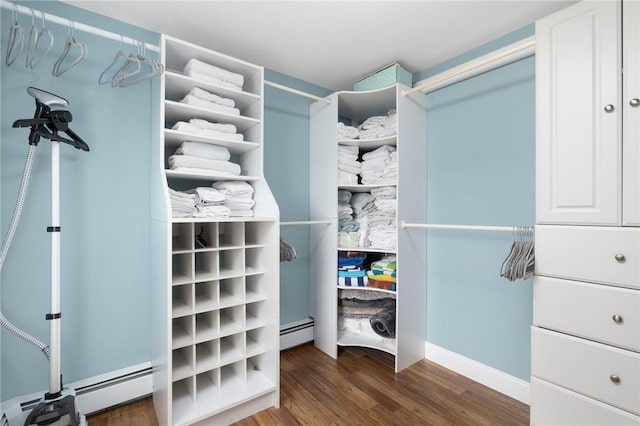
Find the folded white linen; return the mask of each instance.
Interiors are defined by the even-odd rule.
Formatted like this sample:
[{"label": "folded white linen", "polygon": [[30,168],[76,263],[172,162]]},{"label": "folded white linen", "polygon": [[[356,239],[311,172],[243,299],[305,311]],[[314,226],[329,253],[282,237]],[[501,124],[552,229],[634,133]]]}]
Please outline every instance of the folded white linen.
[{"label": "folded white linen", "polygon": [[212,84],[229,89],[238,90],[242,88],[232,83],[227,82],[215,77],[196,71],[191,70],[187,72],[184,72],[188,77]]},{"label": "folded white linen", "polygon": [[374,197],[370,193],[366,193],[362,192],[363,193],[357,193],[353,194],[350,203],[354,210],[354,211],[359,212],[363,210],[366,206],[374,201]]},{"label": "folded white linen", "polygon": [[244,83],[244,76],[218,67],[214,65],[206,63],[194,58],[193,58],[188,61],[183,70],[186,73],[193,71],[217,78],[224,81],[235,85],[241,88]]},{"label": "folded white linen", "polygon": [[239,176],[235,174],[230,172],[229,172],[199,168],[187,167],[177,167],[170,170],[184,174],[189,174],[200,175],[208,177],[225,178],[229,178]]},{"label": "folded white linen", "polygon": [[195,195],[175,190],[171,188],[169,188],[169,193],[171,198],[180,199],[184,199],[193,201],[195,204]]},{"label": "folded white linen", "polygon": [[240,175],[241,169],[239,165],[228,161],[216,160],[212,160],[204,158],[186,155],[173,155],[168,158],[169,167],[172,169],[181,168],[189,168],[202,169],[219,172],[226,172],[235,175]]},{"label": "folded white linen", "polygon": [[376,149],[363,154],[362,159],[366,161],[367,160],[376,158],[381,157],[388,157],[391,153],[396,151],[395,147],[391,145],[382,145]]},{"label": "folded white linen", "polygon": [[357,139],[359,135],[358,129],[352,126],[348,126],[341,122],[338,122],[337,127],[337,133],[338,139]]},{"label": "folded white linen", "polygon": [[358,155],[350,154],[348,154],[344,152],[338,151],[337,156],[338,159],[353,161],[358,161]]},{"label": "folded white linen", "polygon": [[338,164],[338,170],[341,171],[356,175],[360,173],[361,172],[361,168],[359,167],[353,167],[346,165],[342,164]]},{"label": "folded white linen", "polygon": [[378,199],[395,198],[397,193],[396,187],[390,186],[385,186],[387,187],[372,188],[370,192],[372,196]]},{"label": "folded white linen", "polygon": [[239,116],[240,114],[239,109],[229,107],[212,102],[196,97],[192,95],[187,95],[179,102],[188,105],[200,107],[208,110],[213,111]]},{"label": "folded white linen", "polygon": [[195,135],[214,138],[242,142],[244,137],[241,133],[231,133],[223,132],[211,129],[205,129],[191,124],[183,121],[179,121],[171,128],[174,130],[185,133],[189,133]]},{"label": "folded white linen", "polygon": [[346,232],[338,232],[338,246],[341,248],[355,248],[359,246],[360,236],[360,232],[358,231],[350,232]]},{"label": "folded white linen", "polygon": [[391,212],[395,212],[397,208],[397,200],[395,199],[375,199],[375,206],[376,206],[378,210],[382,211]]},{"label": "folded white linen", "polygon": [[358,183],[358,178],[357,174],[350,173],[340,170],[338,170],[337,183],[339,185],[357,185]]},{"label": "folded white linen", "polygon": [[339,143],[338,148],[338,153],[342,152],[346,154],[356,155],[357,156],[359,152],[359,148],[357,146],[345,145],[340,145]]},{"label": "folded white linen", "polygon": [[189,155],[215,160],[228,161],[231,156],[229,148],[213,144],[191,141],[183,141],[182,143],[175,152],[175,154]]},{"label": "folded white linen", "polygon": [[358,171],[361,167],[361,163],[358,161],[353,160],[345,158],[341,157],[343,156],[338,155],[337,159],[339,168],[341,167],[339,166],[346,166],[353,169],[358,169]]},{"label": "folded white linen", "polygon": [[368,171],[371,170],[376,171],[380,171],[384,170],[386,164],[386,160],[382,157],[377,157],[379,158],[375,158],[364,161],[361,164],[361,168],[362,172]]},{"label": "folded white linen", "polygon": [[380,137],[379,135],[383,132],[384,128],[381,126],[374,126],[374,127],[366,129],[359,129],[359,138],[362,139],[375,139]]},{"label": "folded white linen", "polygon": [[219,218],[226,218],[230,216],[230,209],[223,205],[217,205],[213,206],[198,206],[193,214],[193,217],[197,217],[202,218],[206,217]]},{"label": "folded white linen", "polygon": [[198,87],[193,87],[186,95],[192,95],[198,98],[211,102],[233,108],[235,107],[235,101],[232,99],[222,97],[204,90]]},{"label": "folded white linen", "polygon": [[213,182],[213,187],[218,189],[222,191],[226,194],[237,195],[254,194],[254,188],[248,183],[244,181],[219,181],[214,183]]},{"label": "folded white linen", "polygon": [[231,124],[216,123],[210,122],[203,119],[193,118],[189,120],[189,124],[190,124],[199,128],[204,129],[216,130],[216,131],[224,133],[235,134],[237,133],[237,129],[235,125]]},{"label": "folded white linen", "polygon": [[225,196],[218,190],[214,188],[210,187],[198,187],[188,192],[195,194],[196,205],[205,207],[208,206],[219,205],[224,204],[225,200]]}]

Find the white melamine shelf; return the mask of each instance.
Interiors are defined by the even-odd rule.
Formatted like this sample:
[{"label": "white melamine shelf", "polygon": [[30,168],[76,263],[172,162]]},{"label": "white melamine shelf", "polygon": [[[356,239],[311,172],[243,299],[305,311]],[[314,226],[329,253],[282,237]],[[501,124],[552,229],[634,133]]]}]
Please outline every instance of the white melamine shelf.
[{"label": "white melamine shelf", "polygon": [[340,247],[336,250],[341,251],[353,251],[364,252],[379,253],[396,254],[397,250],[395,249],[391,250],[385,249],[369,248],[371,247],[366,248],[356,247],[344,248],[346,247]]},{"label": "white melamine shelf", "polygon": [[193,339],[184,329],[178,330],[174,327],[173,332],[172,349],[177,349],[189,346],[193,343]]},{"label": "white melamine shelf", "polygon": [[186,303],[182,302],[179,304],[174,303],[174,305],[172,311],[172,318],[176,318],[183,317],[190,315],[194,312],[193,311],[190,305]]},{"label": "white melamine shelf", "polygon": [[245,274],[246,276],[250,276],[264,274],[265,272],[266,271],[262,268],[246,267],[245,270]]},{"label": "white melamine shelf", "polygon": [[339,331],[337,344],[340,346],[355,346],[366,347],[380,350],[388,353],[394,355],[396,354],[395,347],[395,339],[383,338],[384,337],[374,338],[358,334],[341,331]]},{"label": "white melamine shelf", "polygon": [[218,250],[222,251],[238,249],[241,249],[246,246],[241,245],[225,244],[221,244]]},{"label": "white melamine shelf", "polygon": [[360,123],[372,116],[387,116],[389,109],[396,109],[396,84],[383,89],[368,91],[344,91],[338,92],[339,102],[338,108],[341,116],[347,117]]},{"label": "white melamine shelf", "polygon": [[245,358],[243,354],[239,349],[235,348],[228,348],[230,349],[221,350],[219,365],[221,367],[241,361]]},{"label": "white melamine shelf", "polygon": [[212,370],[220,367],[220,363],[216,356],[204,346],[198,345],[196,349],[196,374]]},{"label": "white melamine shelf", "polygon": [[257,329],[265,326],[266,324],[262,321],[259,319],[255,317],[247,316],[246,321],[246,327],[245,327],[247,331],[250,330]]},{"label": "white melamine shelf", "polygon": [[217,336],[221,338],[241,333],[245,330],[244,329],[240,324],[233,322],[227,322],[229,323],[221,324],[220,327],[220,334],[221,335]]},{"label": "white melamine shelf", "polygon": [[389,294],[394,296],[398,293],[395,291],[377,288],[376,287],[360,286],[343,286],[339,285],[336,287],[340,290],[346,290],[367,291],[372,291]]},{"label": "white melamine shelf", "polygon": [[265,353],[265,349],[256,342],[253,340],[247,337],[246,346],[246,357],[250,358],[261,354]]},{"label": "white melamine shelf", "polygon": [[183,141],[192,141],[227,147],[231,154],[240,154],[250,151],[259,147],[259,143],[248,141],[237,141],[219,138],[213,138],[196,134],[178,131],[171,129],[164,129],[165,145],[168,148],[178,148]]},{"label": "white melamine shelf", "polygon": [[337,189],[346,190],[353,192],[370,192],[371,189],[384,187],[394,186],[398,185],[394,182],[386,184],[364,185],[361,184],[357,185],[339,185]]},{"label": "white melamine shelf", "polygon": [[[261,179],[260,177],[252,176],[232,175],[218,174],[214,171],[200,170],[195,170],[193,169],[188,172],[184,172],[175,170],[165,169],[165,173],[168,178],[181,179],[187,179],[191,180],[193,179],[217,181],[257,181]],[[205,218],[209,221],[222,221],[223,219],[210,217],[212,218]]]},{"label": "white melamine shelf", "polygon": [[340,145],[352,146],[356,146],[364,150],[370,150],[375,149],[381,146],[386,145],[396,146],[397,135],[393,135],[386,137],[382,138],[370,139],[338,139],[337,142]]},{"label": "white melamine shelf", "polygon": [[183,379],[192,375],[193,375],[193,369],[190,361],[186,359],[182,351],[173,351],[172,362],[172,380],[175,382]]},{"label": "white melamine shelf", "polygon": [[214,222],[218,223],[245,222],[271,222],[277,219],[273,217],[230,217],[218,219],[214,218],[191,218],[172,218],[172,223],[201,223],[205,222],[209,223]]},{"label": "white melamine shelf", "polygon": [[263,248],[266,246],[263,244],[248,244],[250,243],[246,244],[245,245],[244,247],[249,249],[258,248]]},{"label": "white melamine shelf", "polygon": [[260,96],[255,94],[243,91],[239,89],[235,89],[224,87],[208,81],[190,77],[185,75],[180,72],[171,70],[167,70],[164,75],[166,87],[165,92],[167,98],[177,99],[185,96],[192,88],[197,87],[225,98],[229,98],[234,100],[237,108],[243,110],[260,100]]},{"label": "white melamine shelf", "polygon": [[231,124],[235,125],[239,133],[243,133],[249,129],[260,124],[260,120],[253,118],[240,115],[236,115],[213,111],[208,109],[167,100],[165,100],[165,112],[167,121],[188,121],[193,118],[199,118],[216,123]]},{"label": "white melamine shelf", "polygon": [[261,301],[266,300],[266,296],[263,294],[259,292],[247,291],[245,297],[245,302],[248,303],[252,303]]},{"label": "white melamine shelf", "polygon": [[239,306],[244,304],[244,300],[240,297],[234,296],[228,293],[221,293],[220,296],[220,302],[218,308],[222,309],[235,306]]},{"label": "white melamine shelf", "polygon": [[193,282],[193,278],[189,275],[183,275],[177,274],[172,277],[172,285],[175,286],[181,285],[188,284]]}]

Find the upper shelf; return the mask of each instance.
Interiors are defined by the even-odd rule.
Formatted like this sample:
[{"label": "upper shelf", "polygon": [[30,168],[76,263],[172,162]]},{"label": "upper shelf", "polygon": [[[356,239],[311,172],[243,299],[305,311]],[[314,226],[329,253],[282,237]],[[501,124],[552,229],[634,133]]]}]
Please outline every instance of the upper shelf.
[{"label": "upper shelf", "polygon": [[212,122],[228,124],[234,124],[237,128],[238,132],[243,133],[250,128],[260,124],[260,120],[249,117],[233,115],[210,110],[173,101],[165,100],[165,116],[167,120],[184,121],[194,118],[204,119]]},{"label": "upper shelf", "polygon": [[360,123],[372,116],[388,114],[389,109],[396,109],[396,104],[397,84],[382,89],[369,91],[344,91],[338,92],[338,116],[345,117]]},{"label": "upper shelf", "polygon": [[383,145],[389,145],[396,146],[397,142],[397,135],[387,137],[374,139],[338,139],[337,143],[340,145],[357,146],[364,150],[369,150],[377,148]]},{"label": "upper shelf", "polygon": [[164,129],[165,147],[176,148],[184,141],[191,141],[212,144],[227,147],[231,154],[240,154],[258,148],[260,144],[248,141],[234,141],[203,136],[169,129]]}]

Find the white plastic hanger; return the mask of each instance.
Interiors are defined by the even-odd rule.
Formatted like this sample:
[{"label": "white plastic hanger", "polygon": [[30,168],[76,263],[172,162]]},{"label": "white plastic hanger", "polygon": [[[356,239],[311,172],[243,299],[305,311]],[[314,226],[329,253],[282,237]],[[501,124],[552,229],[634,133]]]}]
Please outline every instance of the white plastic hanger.
[{"label": "white plastic hanger", "polygon": [[[87,58],[88,54],[88,46],[84,43],[77,42],[73,34],[73,28],[74,24],[73,21],[69,21],[69,34],[63,51],[61,55],[54,65],[52,72],[52,76],[58,77],[71,69]],[[64,67],[61,67],[67,58],[72,48],[77,48],[79,51],[78,57]]]},{"label": "white plastic hanger", "polygon": [[[54,41],[54,37],[50,30],[45,28],[45,13],[41,11],[42,19],[42,28],[37,35],[35,44],[32,51],[29,48],[27,59],[26,66],[33,70],[52,48]],[[45,49],[41,49],[43,45]],[[48,40],[45,42],[42,40]],[[30,40],[31,42],[31,35]]]},{"label": "white plastic hanger", "polygon": [[[164,66],[157,61],[146,56],[146,47],[144,41],[139,41],[138,54],[136,55],[133,54],[129,55],[129,59],[114,78],[115,85],[119,87],[127,87],[149,79],[151,79],[162,74],[164,70]],[[136,60],[141,67],[144,65],[148,66],[149,71],[143,73],[141,69],[136,72],[131,72],[131,68]]]},{"label": "white plastic hanger", "polygon": [[22,51],[24,43],[24,30],[18,22],[18,15],[17,6],[18,5],[14,4],[14,9],[13,14],[14,22],[10,29],[6,54],[5,61],[7,67],[11,66],[19,56]]},{"label": "white plastic hanger", "polygon": [[[125,54],[122,48],[122,35],[121,37],[121,42],[119,50],[116,53],[111,63],[100,75],[98,81],[99,85],[109,84],[113,87],[117,86],[116,79],[124,68],[129,66],[129,62],[134,61],[133,71],[129,74],[122,74],[125,78],[140,71],[141,67],[140,63],[137,57],[133,58],[129,55]],[[107,79],[106,76],[112,71],[111,77]],[[122,62],[122,64],[118,63]]]}]

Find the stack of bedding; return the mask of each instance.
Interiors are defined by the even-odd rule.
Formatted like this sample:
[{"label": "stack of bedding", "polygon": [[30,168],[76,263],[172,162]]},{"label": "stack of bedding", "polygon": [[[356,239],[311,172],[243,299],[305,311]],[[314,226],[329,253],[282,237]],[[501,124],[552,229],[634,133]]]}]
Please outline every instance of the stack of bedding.
[{"label": "stack of bedding", "polygon": [[361,166],[361,176],[363,184],[377,185],[390,185],[395,184],[397,177],[397,152],[395,147],[390,145],[383,145],[373,151],[363,154]]},{"label": "stack of bedding", "polygon": [[237,132],[236,126],[232,124],[213,123],[203,119],[192,118],[187,122],[179,121],[171,128],[177,131],[201,136],[239,142],[243,142],[244,138],[243,134]]},{"label": "stack of bedding", "polygon": [[196,195],[174,190],[169,187],[169,192],[172,211],[172,217],[179,218],[193,217],[193,216],[196,211]]},{"label": "stack of bedding", "polygon": [[198,187],[194,189],[186,192],[195,195],[196,209],[192,217],[207,218],[226,218],[230,216],[230,209],[225,205],[226,203],[225,196],[218,189],[210,187]]},{"label": "stack of bedding", "polygon": [[337,126],[337,139],[356,139],[360,136],[357,128],[352,126],[348,126],[341,122],[339,122]]},{"label": "stack of bedding", "polygon": [[219,176],[237,176],[241,174],[241,169],[239,165],[229,161],[231,156],[228,148],[221,146],[205,143],[189,141],[184,141],[178,148],[173,155],[168,158],[169,169],[185,173],[206,171]]},{"label": "stack of bedding", "polygon": [[395,336],[395,295],[373,291],[344,289],[339,291],[338,312],[339,321],[338,326],[341,331],[364,336],[377,340],[383,345],[388,342],[390,350],[394,348],[393,341],[387,340]]},{"label": "stack of bedding", "polygon": [[354,286],[363,287],[367,285],[367,274],[363,265],[367,254],[359,252],[339,252],[338,259],[338,285],[343,286]]},{"label": "stack of bedding", "polygon": [[359,228],[359,223],[352,217],[353,210],[349,202],[352,197],[352,192],[345,190],[338,190],[338,239],[340,247],[349,248],[356,248],[360,239]]},{"label": "stack of bedding", "polygon": [[244,76],[201,61],[194,58],[188,61],[183,70],[184,74],[190,77],[218,85],[222,87],[241,90],[244,83]]},{"label": "stack of bedding", "polygon": [[367,119],[357,128],[359,137],[361,139],[371,139],[382,138],[392,136],[397,133],[397,121],[395,111],[391,109],[387,116],[372,116]]},{"label": "stack of bedding", "polygon": [[371,213],[367,216],[368,226],[368,245],[372,248],[387,250],[395,250],[397,245],[396,212],[397,208],[396,189],[395,187],[390,186],[388,187],[372,188],[371,193],[376,210]]},{"label": "stack of bedding", "polygon": [[197,87],[195,87],[190,90],[180,102],[185,104],[207,109],[213,111],[220,112],[232,115],[240,115],[240,110],[235,107],[235,101],[232,99],[224,98],[212,93],[206,91]]},{"label": "stack of bedding", "polygon": [[358,185],[358,175],[361,171],[361,165],[358,159],[358,147],[354,146],[338,145],[338,185]]},{"label": "stack of bedding", "polygon": [[371,263],[370,268],[367,272],[368,282],[368,286],[378,288],[395,291],[396,289],[397,278],[396,269],[396,255],[389,255]]},{"label": "stack of bedding", "polygon": [[255,202],[253,199],[254,189],[249,183],[242,181],[220,181],[213,184],[213,188],[218,189],[225,198],[225,206],[229,209],[231,217],[252,217],[254,214],[253,209]]}]

